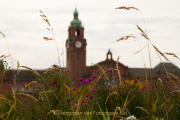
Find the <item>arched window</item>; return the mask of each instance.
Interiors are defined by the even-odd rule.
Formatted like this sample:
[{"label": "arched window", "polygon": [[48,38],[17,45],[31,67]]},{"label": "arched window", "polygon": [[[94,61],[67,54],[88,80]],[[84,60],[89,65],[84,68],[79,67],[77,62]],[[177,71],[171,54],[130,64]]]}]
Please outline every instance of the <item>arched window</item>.
[{"label": "arched window", "polygon": [[78,30],[75,31],[75,36],[79,36],[80,35],[80,31]]}]

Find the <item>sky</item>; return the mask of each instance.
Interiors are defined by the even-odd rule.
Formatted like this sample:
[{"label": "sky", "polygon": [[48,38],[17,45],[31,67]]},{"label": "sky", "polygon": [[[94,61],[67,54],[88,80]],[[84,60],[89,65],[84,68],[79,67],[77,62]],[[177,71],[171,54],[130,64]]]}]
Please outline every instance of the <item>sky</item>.
[{"label": "sky", "polygon": [[[87,41],[86,54],[86,62],[87,66],[106,60],[106,54],[110,48],[113,55],[113,59],[116,61],[118,56],[121,56],[119,62],[130,68],[144,68],[144,63],[148,69],[150,65],[149,53],[147,45],[147,40],[141,36],[141,32],[137,29],[136,24],[142,28],[142,30],[147,31],[147,34],[154,46],[155,46],[162,52],[174,53],[180,58],[180,13],[179,0],[104,0],[14,0],[2,0],[0,6],[0,31],[5,34],[6,38],[5,40],[1,34],[0,37],[0,55],[9,55],[8,44],[10,49],[10,53],[12,56],[12,64],[10,58],[5,59],[12,68],[17,68],[17,62],[18,60],[21,66],[26,66],[35,69],[45,69],[49,67],[53,64],[58,64],[58,55],[55,41],[44,41],[43,37],[55,37],[57,43],[59,54],[63,53],[60,57],[60,62],[62,67],[66,67],[66,51],[65,42],[68,37],[68,28],[73,18],[73,12],[77,6],[78,16],[84,26],[84,37]],[[167,62],[162,56],[160,59],[151,44],[149,44],[151,63],[153,68],[162,61]],[[40,16],[39,10],[42,10],[47,17],[54,31],[54,33],[47,30],[48,25]],[[180,68],[180,60],[171,56],[167,56],[170,61],[175,65]],[[130,34],[134,35],[138,39],[133,39],[131,38],[127,40],[114,42],[122,37]],[[138,8],[141,11],[133,10],[126,11],[128,10],[114,9],[122,6]],[[138,51],[145,46],[146,46],[141,52],[133,55],[132,54]]]}]

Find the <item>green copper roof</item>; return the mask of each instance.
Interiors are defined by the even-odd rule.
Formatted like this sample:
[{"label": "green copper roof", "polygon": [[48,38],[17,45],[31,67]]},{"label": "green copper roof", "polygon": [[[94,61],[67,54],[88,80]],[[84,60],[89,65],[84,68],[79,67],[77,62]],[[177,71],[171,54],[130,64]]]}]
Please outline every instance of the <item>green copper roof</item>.
[{"label": "green copper roof", "polygon": [[78,13],[76,8],[75,7],[74,18],[71,22],[71,27],[81,26],[81,22],[78,18]]},{"label": "green copper roof", "polygon": [[172,73],[180,73],[180,69],[172,63],[168,62],[167,63],[165,62],[164,61],[164,66],[163,65],[162,63],[160,63],[154,68],[156,73],[157,72],[159,71],[161,73],[166,73],[166,70],[165,72],[164,68],[165,65],[165,67],[167,71],[167,72]]}]

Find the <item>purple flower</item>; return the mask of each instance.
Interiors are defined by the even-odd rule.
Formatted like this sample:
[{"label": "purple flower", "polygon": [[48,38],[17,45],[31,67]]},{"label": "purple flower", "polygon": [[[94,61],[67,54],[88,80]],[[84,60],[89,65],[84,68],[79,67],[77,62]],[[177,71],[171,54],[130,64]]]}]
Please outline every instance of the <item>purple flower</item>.
[{"label": "purple flower", "polygon": [[78,89],[74,87],[73,89],[76,90]]},{"label": "purple flower", "polygon": [[57,67],[57,65],[53,65],[53,67]]},{"label": "purple flower", "polygon": [[77,86],[79,87],[81,84],[80,82]]},{"label": "purple flower", "polygon": [[95,88],[91,88],[92,92],[95,92]]},{"label": "purple flower", "polygon": [[56,87],[57,87],[57,83],[56,85],[53,86]]},{"label": "purple flower", "polygon": [[119,87],[119,85],[116,86]]},{"label": "purple flower", "polygon": [[84,100],[82,100],[81,103],[82,105],[84,102]]},{"label": "purple flower", "polygon": [[137,83],[137,80],[134,80],[134,83]]},{"label": "purple flower", "polygon": [[85,97],[89,97],[89,94],[88,94],[86,95],[85,96]]},{"label": "purple flower", "polygon": [[71,104],[73,105],[77,104],[75,103]]},{"label": "purple flower", "polygon": [[57,82],[58,81],[53,81],[52,84],[56,84]]},{"label": "purple flower", "polygon": [[84,83],[88,83],[90,81],[88,79],[84,79],[83,81]]},{"label": "purple flower", "polygon": [[89,96],[89,98],[94,98],[93,94],[92,96]]},{"label": "purple flower", "polygon": [[94,75],[90,78],[96,78],[96,75]]},{"label": "purple flower", "polygon": [[39,118],[46,117],[46,115],[42,115],[40,116],[39,117]]},{"label": "purple flower", "polygon": [[128,85],[129,85],[129,83],[125,83]]},{"label": "purple flower", "polygon": [[73,108],[76,110],[77,108],[78,107]]},{"label": "purple flower", "polygon": [[44,100],[39,100],[39,102],[42,102]]},{"label": "purple flower", "polygon": [[108,70],[111,72],[112,72],[112,69]]},{"label": "purple flower", "polygon": [[92,77],[91,79],[90,77],[89,82],[92,81]]},{"label": "purple flower", "polygon": [[80,78],[79,81],[82,81],[83,79],[84,78]]},{"label": "purple flower", "polygon": [[84,105],[87,107],[89,107],[89,105],[87,104]]},{"label": "purple flower", "polygon": [[69,98],[69,96],[67,99],[66,97],[66,101],[71,99]]},{"label": "purple flower", "polygon": [[102,69],[104,70],[105,68],[103,65]]},{"label": "purple flower", "polygon": [[26,101],[23,102],[26,103]]},{"label": "purple flower", "polygon": [[76,78],[75,75],[74,78]]}]

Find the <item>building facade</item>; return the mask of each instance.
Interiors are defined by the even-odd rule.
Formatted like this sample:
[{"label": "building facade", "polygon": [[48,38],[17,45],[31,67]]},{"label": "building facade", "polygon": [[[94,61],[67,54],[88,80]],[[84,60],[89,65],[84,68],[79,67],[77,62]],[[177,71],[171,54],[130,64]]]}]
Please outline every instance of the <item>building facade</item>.
[{"label": "building facade", "polygon": [[[96,66],[86,66],[86,53],[87,41],[84,36],[84,27],[80,24],[82,24],[78,17],[78,13],[77,9],[75,9],[74,14],[74,19],[72,20],[68,29],[68,39],[67,39],[65,44],[66,48],[67,60],[67,68],[63,68],[68,71],[74,76],[76,76],[76,79],[82,78],[86,78],[88,79],[92,76],[92,71],[97,71],[100,69]],[[126,66],[119,62],[117,65],[117,61],[113,60],[113,55],[110,50],[109,50],[105,56],[105,60],[100,62],[96,63],[98,65],[103,66],[106,68],[116,69],[118,65],[118,69],[120,72],[121,76],[121,80],[123,81],[132,77],[141,78],[145,78],[147,77],[148,81],[154,80],[153,81],[154,83],[157,82],[158,78],[160,78],[163,80],[168,80],[166,72],[163,65],[164,64],[168,73],[171,73],[180,78],[180,70],[177,66],[172,63],[169,62],[165,63],[160,63],[153,68],[152,69],[148,68],[137,68],[130,68]],[[32,73],[31,71],[27,70],[21,70],[18,77],[17,87],[19,87],[19,89],[23,89],[25,85],[32,81],[33,81],[37,80],[37,76]],[[10,88],[9,84],[13,86],[13,71],[16,75],[17,74],[17,70],[15,69],[11,69],[8,73],[4,75],[4,79],[2,84],[1,91],[2,92]],[[178,80],[171,77],[171,78],[174,82],[179,88],[180,90],[180,83]],[[116,78],[112,78],[113,82],[112,83],[117,84],[121,81],[117,81],[120,79]],[[45,72],[45,68],[44,70],[34,70],[36,71],[40,74],[44,72]],[[0,74],[1,78],[2,74]],[[116,79],[116,83],[115,80],[113,79]],[[147,72],[147,76],[146,75]]]}]

